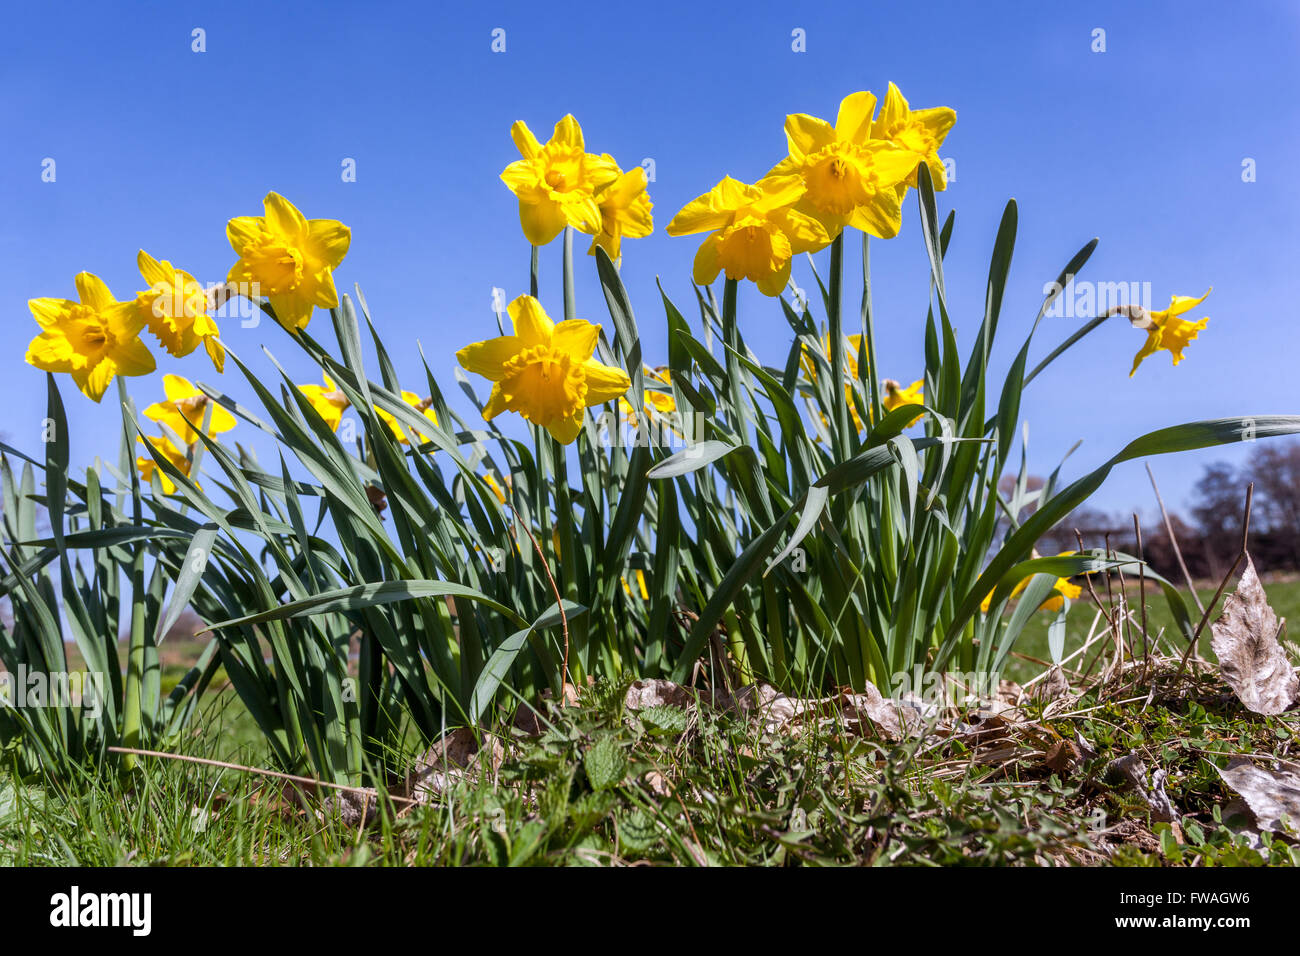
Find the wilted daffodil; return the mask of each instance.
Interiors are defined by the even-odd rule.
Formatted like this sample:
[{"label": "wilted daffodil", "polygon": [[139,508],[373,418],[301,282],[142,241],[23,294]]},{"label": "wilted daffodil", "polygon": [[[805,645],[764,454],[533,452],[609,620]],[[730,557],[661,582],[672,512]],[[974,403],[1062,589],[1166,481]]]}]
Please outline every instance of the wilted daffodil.
[{"label": "wilted daffodil", "polygon": [[647,177],[644,169],[639,166],[626,172],[619,171],[618,177],[601,189],[595,196],[601,216],[601,225],[587,253],[594,256],[597,245],[603,247],[613,261],[618,262],[621,254],[621,241],[622,237],[639,238],[649,236],[653,230],[652,204],[646,191]]},{"label": "wilted daffodil", "polygon": [[289,200],[271,191],[264,199],[265,215],[236,217],[228,221],[227,236],[239,259],[229,270],[226,282],[242,295],[266,295],[279,322],[288,330],[307,327],[315,307],[337,308],[338,298],[332,274],[347,253],[350,242],[350,229],[337,220],[318,219],[308,220]]},{"label": "wilted daffodil", "polygon": [[1183,359],[1182,350],[1208,326],[1209,317],[1193,322],[1179,317],[1196,307],[1207,298],[1212,290],[1208,289],[1200,298],[1173,295],[1168,309],[1148,312],[1140,307],[1131,306],[1110,310],[1128,315],[1132,326],[1147,331],[1147,340],[1135,357],[1130,376],[1134,374],[1144,359],[1160,350],[1168,350],[1171,354],[1173,365],[1178,365]]},{"label": "wilted daffodil", "polygon": [[29,308],[43,331],[30,342],[25,360],[34,367],[50,372],[67,372],[86,396],[98,403],[115,375],[136,376],[153,372],[156,366],[153,356],[138,336],[144,325],[144,317],[135,300],[117,302],[101,278],[84,271],[74,278],[80,302],[54,298],[29,299]]},{"label": "wilted daffodil", "polygon": [[225,354],[217,339],[219,330],[215,322],[208,314],[210,304],[207,291],[190,273],[175,268],[166,260],[159,262],[142,249],[138,253],[137,262],[141,275],[151,288],[137,294],[137,304],[145,312],[147,328],[173,357],[189,356],[201,343],[218,372],[223,371]]},{"label": "wilted daffodil", "polygon": [[[882,403],[886,411],[892,411],[897,408],[907,405],[918,405],[924,403],[924,380],[917,380],[905,388],[898,382],[892,379],[886,379],[883,383],[884,393],[882,397]],[[923,415],[918,415],[905,426],[910,428],[922,419]]]},{"label": "wilted daffodil", "polygon": [[[144,412],[146,417],[168,427],[186,444],[194,443],[198,437],[197,429],[202,426],[210,399],[187,379],[175,374],[168,374],[162,379],[167,400],[149,405]],[[212,410],[207,432],[209,437],[232,430],[236,424],[235,418],[220,404],[212,402]]]},{"label": "wilted daffodil", "polygon": [[[188,477],[192,464],[186,449],[177,448],[168,438],[159,436],[147,439],[156,452]],[[136,466],[143,484],[151,484],[155,470],[158,471],[161,485],[165,494],[172,494],[176,489],[176,485],[166,472],[159,468],[153,457],[144,455],[136,458]],[[137,440],[144,444],[146,439],[138,435]]]},{"label": "wilted daffodil", "polygon": [[556,123],[552,139],[543,146],[522,120],[512,126],[511,135],[523,158],[510,164],[500,177],[518,198],[521,224],[526,237],[533,246],[549,244],[567,224],[587,234],[600,234],[603,216],[596,200],[596,194],[619,178],[619,168],[610,156],[585,153],[582,129],[571,113]]},{"label": "wilted daffodil", "polygon": [[468,370],[495,382],[482,416],[489,421],[505,411],[514,411],[532,423],[544,427],[561,443],[571,443],[582,429],[584,408],[613,400],[624,394],[632,383],[625,371],[605,365],[592,358],[600,327],[579,318],[554,324],[535,297],[524,295],[515,299],[508,308],[515,333],[468,345],[456,353],[459,363]]},{"label": "wilted daffodil", "polygon": [[777,296],[789,281],[791,256],[823,247],[830,241],[825,228],[814,218],[791,207],[805,193],[802,178],[796,175],[771,176],[752,186],[726,176],[714,189],[689,203],[674,218],[666,230],[672,237],[710,231],[695,257],[693,277],[697,284],[706,285],[714,281],[722,270],[730,280],[751,279],[767,296]]},{"label": "wilted daffodil", "polygon": [[789,114],[785,126],[790,155],[770,171],[769,176],[798,175],[807,189],[795,208],[816,218],[832,239],[847,225],[882,238],[893,238],[901,226],[900,192],[896,187],[914,173],[918,160],[912,153],[885,140],[871,138],[872,120],[877,98],[869,92],[857,92],[842,100],[835,125],[806,114]]},{"label": "wilted daffodil", "polygon": [[[949,107],[941,107],[913,110],[895,84],[891,82],[879,115],[871,126],[871,139],[890,142],[894,146],[909,153],[912,169],[905,181],[906,186],[916,186],[916,167],[921,161],[927,165],[935,190],[944,190],[947,184],[945,167],[937,151],[956,122],[956,112]],[[900,194],[906,190],[900,187]]]},{"label": "wilted daffodil", "polygon": [[323,374],[324,386],[316,385],[301,385],[297,386],[315,410],[333,431],[337,431],[341,422],[344,411],[350,407],[350,401],[329,376]]},{"label": "wilted daffodil", "polygon": [[[438,422],[436,414],[431,407],[431,399],[423,399],[415,393],[403,390],[401,394],[404,402],[423,414],[428,420],[437,426]],[[378,415],[388,426],[399,443],[408,444],[407,429],[397,418],[375,405],[375,410]],[[417,430],[417,437],[424,441],[430,440],[426,434]]]}]

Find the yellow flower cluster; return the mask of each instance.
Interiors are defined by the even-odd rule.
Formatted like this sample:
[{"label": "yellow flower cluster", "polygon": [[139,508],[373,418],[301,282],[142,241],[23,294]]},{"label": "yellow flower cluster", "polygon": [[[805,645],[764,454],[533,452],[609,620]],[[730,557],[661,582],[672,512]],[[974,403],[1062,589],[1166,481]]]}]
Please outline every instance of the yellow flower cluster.
[{"label": "yellow flower cluster", "polygon": [[264,200],[265,216],[232,218],[226,233],[239,260],[230,268],[224,289],[205,289],[191,274],[139,250],[136,265],[149,288],[129,300],[117,301],[102,279],[86,271],[75,276],[78,301],[55,298],[29,299],[29,308],[42,331],[30,343],[25,360],[36,368],[55,373],[68,373],[83,393],[98,403],[116,375],[137,376],[154,372],[156,360],[139,336],[147,328],[172,357],[185,357],[202,345],[218,372],[223,371],[225,355],[212,313],[225,293],[267,297],[278,320],[289,329],[305,328],[315,307],[333,308],[339,305],[332,274],[346,254],[350,240],[350,229],[336,220],[307,220],[291,202],[273,191]]},{"label": "yellow flower cluster", "polygon": [[710,232],[694,258],[694,281],[708,285],[723,271],[730,280],[749,279],[766,295],[777,296],[789,281],[791,257],[800,253],[815,251],[831,243],[848,226],[881,238],[893,238],[901,226],[901,199],[909,186],[915,186],[917,165],[925,163],[938,190],[946,188],[946,175],[938,150],[957,119],[954,111],[948,107],[914,110],[892,82],[878,116],[876,95],[864,90],[843,98],[834,124],[806,114],[790,114],[784,124],[789,154],[752,186],[729,177],[682,209],[665,230],[673,236]]},{"label": "yellow flower cluster", "polygon": [[639,166],[625,173],[610,155],[586,153],[583,131],[571,113],[556,123],[551,140],[543,145],[523,121],[515,122],[510,133],[522,157],[508,166],[500,177],[518,198],[521,223],[526,238],[534,247],[550,243],[567,225],[593,237],[589,255],[600,245],[617,262],[621,253],[621,239],[647,237],[653,230],[652,205],[646,192],[647,177],[644,169]]}]

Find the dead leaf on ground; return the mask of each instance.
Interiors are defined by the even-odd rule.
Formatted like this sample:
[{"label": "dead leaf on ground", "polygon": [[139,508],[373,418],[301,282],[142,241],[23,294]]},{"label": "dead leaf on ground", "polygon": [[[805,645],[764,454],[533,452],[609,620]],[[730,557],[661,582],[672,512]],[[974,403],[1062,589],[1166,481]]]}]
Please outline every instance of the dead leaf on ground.
[{"label": "dead leaf on ground", "polygon": [[[1259,829],[1274,832],[1294,832],[1300,828],[1300,764],[1279,760],[1277,770],[1264,769],[1247,758],[1238,757],[1231,761],[1227,769],[1218,770],[1226,784],[1243,799],[1253,814]],[[1284,827],[1282,819],[1285,815],[1290,820],[1290,828]]]},{"label": "dead leaf on ground", "polygon": [[696,698],[693,692],[681,685],[667,679],[647,679],[634,681],[629,688],[624,701],[626,709],[633,711],[659,706],[669,706],[688,709],[694,705]]},{"label": "dead leaf on ground", "polygon": [[1235,592],[1225,600],[1223,614],[1211,624],[1213,649],[1219,660],[1221,673],[1246,708],[1262,715],[1279,715],[1291,706],[1300,690],[1300,681],[1277,639],[1279,620],[1270,605],[1248,554],[1245,568]]},{"label": "dead leaf on ground", "polygon": [[1137,752],[1112,760],[1105,768],[1103,778],[1119,789],[1135,792],[1146,803],[1154,821],[1175,823],[1180,815],[1163,788],[1168,772],[1159,769],[1152,775],[1149,789],[1147,783],[1147,767]]}]

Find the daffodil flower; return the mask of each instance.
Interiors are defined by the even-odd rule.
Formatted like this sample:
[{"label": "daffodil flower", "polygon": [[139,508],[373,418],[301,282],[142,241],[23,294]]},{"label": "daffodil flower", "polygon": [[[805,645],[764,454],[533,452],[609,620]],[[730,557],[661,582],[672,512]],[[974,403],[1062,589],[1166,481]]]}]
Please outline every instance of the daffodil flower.
[{"label": "daffodil flower", "polygon": [[585,408],[613,400],[624,394],[632,383],[625,371],[604,365],[593,358],[600,327],[579,318],[554,324],[535,297],[524,295],[507,306],[515,333],[468,345],[456,353],[461,366],[494,382],[490,397],[482,416],[489,421],[505,411],[512,411],[542,427],[564,445],[574,441],[582,427]]},{"label": "daffodil flower", "polygon": [[871,139],[887,142],[911,155],[912,171],[899,189],[900,198],[906,186],[916,187],[916,166],[923,161],[929,170],[935,190],[944,190],[947,184],[946,172],[943,162],[938,155],[938,150],[956,122],[956,112],[950,108],[942,107],[912,110],[896,85],[891,82],[879,115],[871,126]]},{"label": "daffodil flower", "polygon": [[1112,309],[1112,313],[1123,312],[1129,316],[1132,326],[1147,331],[1147,340],[1136,355],[1130,374],[1131,378],[1144,359],[1161,350],[1170,351],[1174,366],[1181,362],[1183,349],[1207,327],[1209,319],[1203,318],[1195,322],[1182,319],[1181,315],[1196,307],[1207,298],[1212,290],[1208,288],[1206,293],[1198,298],[1174,295],[1167,309],[1147,312],[1139,307]]},{"label": "daffodil flower", "polygon": [[84,271],[74,278],[80,302],[54,298],[29,299],[29,308],[43,331],[30,342],[25,360],[34,367],[50,372],[67,372],[84,395],[98,403],[115,375],[134,376],[148,374],[156,370],[155,359],[138,336],[144,325],[144,318],[134,300],[118,302],[100,277]]},{"label": "daffodil flower", "polygon": [[314,385],[297,385],[299,390],[331,429],[337,431],[341,422],[344,411],[351,406],[349,400],[328,375],[323,374],[324,386]]},{"label": "daffodil flower", "polygon": [[[187,450],[179,448],[166,437],[159,436],[146,439],[149,445],[184,475],[189,476],[192,463]],[[136,458],[136,465],[143,483],[151,484],[156,469],[164,493],[170,495],[176,490],[176,485],[166,472],[159,468],[153,457],[145,455]],[[144,444],[146,438],[137,435],[137,440]]]},{"label": "daffodil flower", "polygon": [[[162,377],[166,400],[149,405],[144,412],[146,417],[168,427],[187,445],[199,440],[196,425],[201,428],[210,399],[187,379],[175,374],[168,374]],[[220,404],[213,402],[207,433],[209,438],[235,428],[236,419]]]},{"label": "daffodil flower", "polygon": [[169,261],[158,261],[141,248],[136,261],[141,274],[150,289],[137,294],[137,304],[144,312],[148,329],[172,357],[183,357],[193,353],[201,343],[217,371],[223,372],[225,353],[217,339],[220,330],[208,313],[210,305],[207,291],[191,274],[173,267]]},{"label": "daffodil flower", "polygon": [[[498,500],[502,505],[506,505],[506,495],[505,491],[495,477],[489,473],[485,473],[481,476],[485,482]],[[506,482],[509,483],[509,478]]]},{"label": "daffodil flower", "polygon": [[585,153],[582,129],[570,113],[556,123],[552,139],[543,146],[522,120],[512,125],[511,136],[522,157],[505,168],[500,177],[518,198],[521,224],[526,237],[533,246],[549,244],[567,224],[587,234],[598,235],[602,232],[602,214],[596,199],[596,194],[619,178],[619,168],[610,156]]},{"label": "daffodil flower", "polygon": [[769,176],[799,175],[807,189],[795,208],[818,219],[832,239],[847,225],[881,238],[894,238],[901,226],[900,192],[896,187],[914,173],[918,160],[911,152],[885,140],[871,138],[872,120],[877,98],[869,92],[857,92],[842,100],[835,125],[806,114],[788,114],[785,127],[790,155],[770,171]]},{"label": "daffodil flower", "polygon": [[[1073,584],[1066,578],[1058,578],[1054,588],[1054,594],[1046,599],[1040,606],[1039,610],[1058,611],[1063,608],[1063,599],[1076,600],[1081,596],[1082,592],[1081,586]],[[1033,575],[1020,580],[1010,593],[1008,600],[1014,599],[1024,591]],[[981,603],[981,611],[987,614],[990,609],[994,592],[990,592]]]},{"label": "daffodil flower", "polygon": [[[886,379],[883,383],[884,393],[882,399],[882,404],[887,412],[906,405],[919,405],[924,403],[924,380],[915,381],[904,389],[898,381],[891,379]],[[918,423],[924,415],[918,415],[905,426],[909,428]]]},{"label": "daffodil flower", "polygon": [[639,238],[648,236],[653,232],[652,204],[647,193],[647,177],[644,169],[639,166],[627,172],[619,171],[617,178],[601,189],[595,197],[601,216],[601,227],[593,239],[588,254],[593,256],[598,245],[603,248],[616,263],[621,255],[621,241],[622,237]]},{"label": "daffodil flower", "polygon": [[[854,384],[859,381],[859,369],[858,356],[862,347],[862,334],[857,334],[845,337],[845,347],[843,351],[845,365],[844,374],[844,390],[848,407],[855,429],[860,433],[864,426],[853,398]],[[806,345],[800,360],[810,382],[815,381],[818,367],[811,355]],[[822,352],[829,360],[830,352],[830,341],[828,333],[822,335]],[[823,413],[821,421],[829,427],[829,423]]]},{"label": "daffodil flower", "polygon": [[724,269],[728,280],[750,279],[768,296],[777,296],[789,281],[791,256],[821,248],[830,241],[825,228],[816,219],[791,207],[803,196],[805,188],[800,175],[770,176],[751,186],[727,176],[714,189],[689,203],[676,215],[666,230],[672,237],[710,231],[694,259],[693,279],[697,284],[710,285]]},{"label": "daffodil flower", "polygon": [[315,307],[334,308],[339,304],[332,273],[347,253],[350,242],[350,229],[337,220],[317,219],[307,220],[293,204],[275,192],[269,192],[264,200],[265,215],[237,217],[228,221],[227,236],[239,259],[229,270],[226,282],[240,292],[256,287],[259,293],[267,296],[279,322],[290,331],[308,326]]},{"label": "daffodil flower", "polygon": [[[645,394],[644,410],[648,416],[653,417],[657,414],[668,414],[676,411],[675,399],[671,392],[651,389],[646,389]],[[645,365],[644,370],[645,377],[666,386],[671,384],[670,371],[667,367],[652,368]],[[619,408],[629,422],[635,422],[637,417],[635,410],[624,396],[619,399]]]},{"label": "daffodil flower", "polygon": [[[438,422],[436,414],[431,407],[431,399],[423,399],[415,393],[403,390],[401,395],[405,403],[411,406],[422,414],[436,426]],[[405,426],[393,415],[375,405],[375,410],[378,415],[389,427],[397,441],[402,444],[409,444]],[[426,434],[417,430],[417,437],[426,442],[430,440]]]}]

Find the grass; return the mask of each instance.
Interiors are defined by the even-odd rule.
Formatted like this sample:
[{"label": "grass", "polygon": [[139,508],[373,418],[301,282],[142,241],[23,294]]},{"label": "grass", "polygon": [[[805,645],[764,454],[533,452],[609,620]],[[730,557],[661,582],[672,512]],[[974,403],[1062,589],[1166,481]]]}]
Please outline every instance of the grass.
[{"label": "grass", "polygon": [[[1007,678],[1022,682],[1041,671],[1049,659],[1048,628],[1056,614],[1043,611],[1021,634],[1005,674]],[[1148,583],[1147,598],[1147,632],[1159,640],[1162,653],[1180,655],[1185,650],[1163,596]],[[1280,619],[1300,620],[1300,580],[1290,576],[1264,576],[1263,583],[1270,602]],[[1073,605],[1067,621],[1065,652],[1067,656],[1083,645],[1093,625],[1096,608],[1085,589],[1083,597]],[[1199,653],[1208,660],[1217,662],[1211,647],[1211,633],[1207,624],[1198,642]],[[1208,607],[1219,585],[1215,583],[1197,587],[1201,605]],[[1137,585],[1130,579],[1127,584],[1135,616],[1141,613],[1136,609]],[[1108,597],[1103,578],[1093,583],[1103,601]],[[1212,623],[1222,611],[1222,599],[1209,618]],[[1119,585],[1117,579],[1113,586],[1117,592]],[[1231,593],[1231,583],[1225,594]],[[1104,627],[1104,620],[1097,628]]]},{"label": "grass", "polygon": [[[1146,708],[1096,691],[1060,715],[1026,704],[1026,730],[987,741],[956,735],[899,743],[855,732],[837,720],[772,730],[752,718],[708,707],[625,709],[625,684],[598,683],[583,691],[575,705],[546,711],[550,726],[537,738],[502,728],[433,801],[413,807],[393,803],[367,827],[351,827],[317,797],[303,804],[274,780],[226,769],[151,758],[131,778],[88,774],[68,782],[0,780],[0,865],[1001,865],[1224,865],[1295,864],[1297,852],[1281,841],[1268,842],[1261,854],[1223,821],[1230,797],[1215,770],[1233,754],[1273,753],[1300,731],[1300,715],[1261,718],[1245,713],[1218,680],[1202,677]],[[257,765],[268,756],[254,724],[227,693],[211,694],[185,750],[192,755]],[[1169,772],[1168,794],[1182,813],[1178,827],[1152,822],[1145,803],[1107,783],[1103,769],[1112,758],[1134,752]],[[1074,739],[1077,731],[1098,753],[1068,771],[1048,766],[1050,742]]]}]

